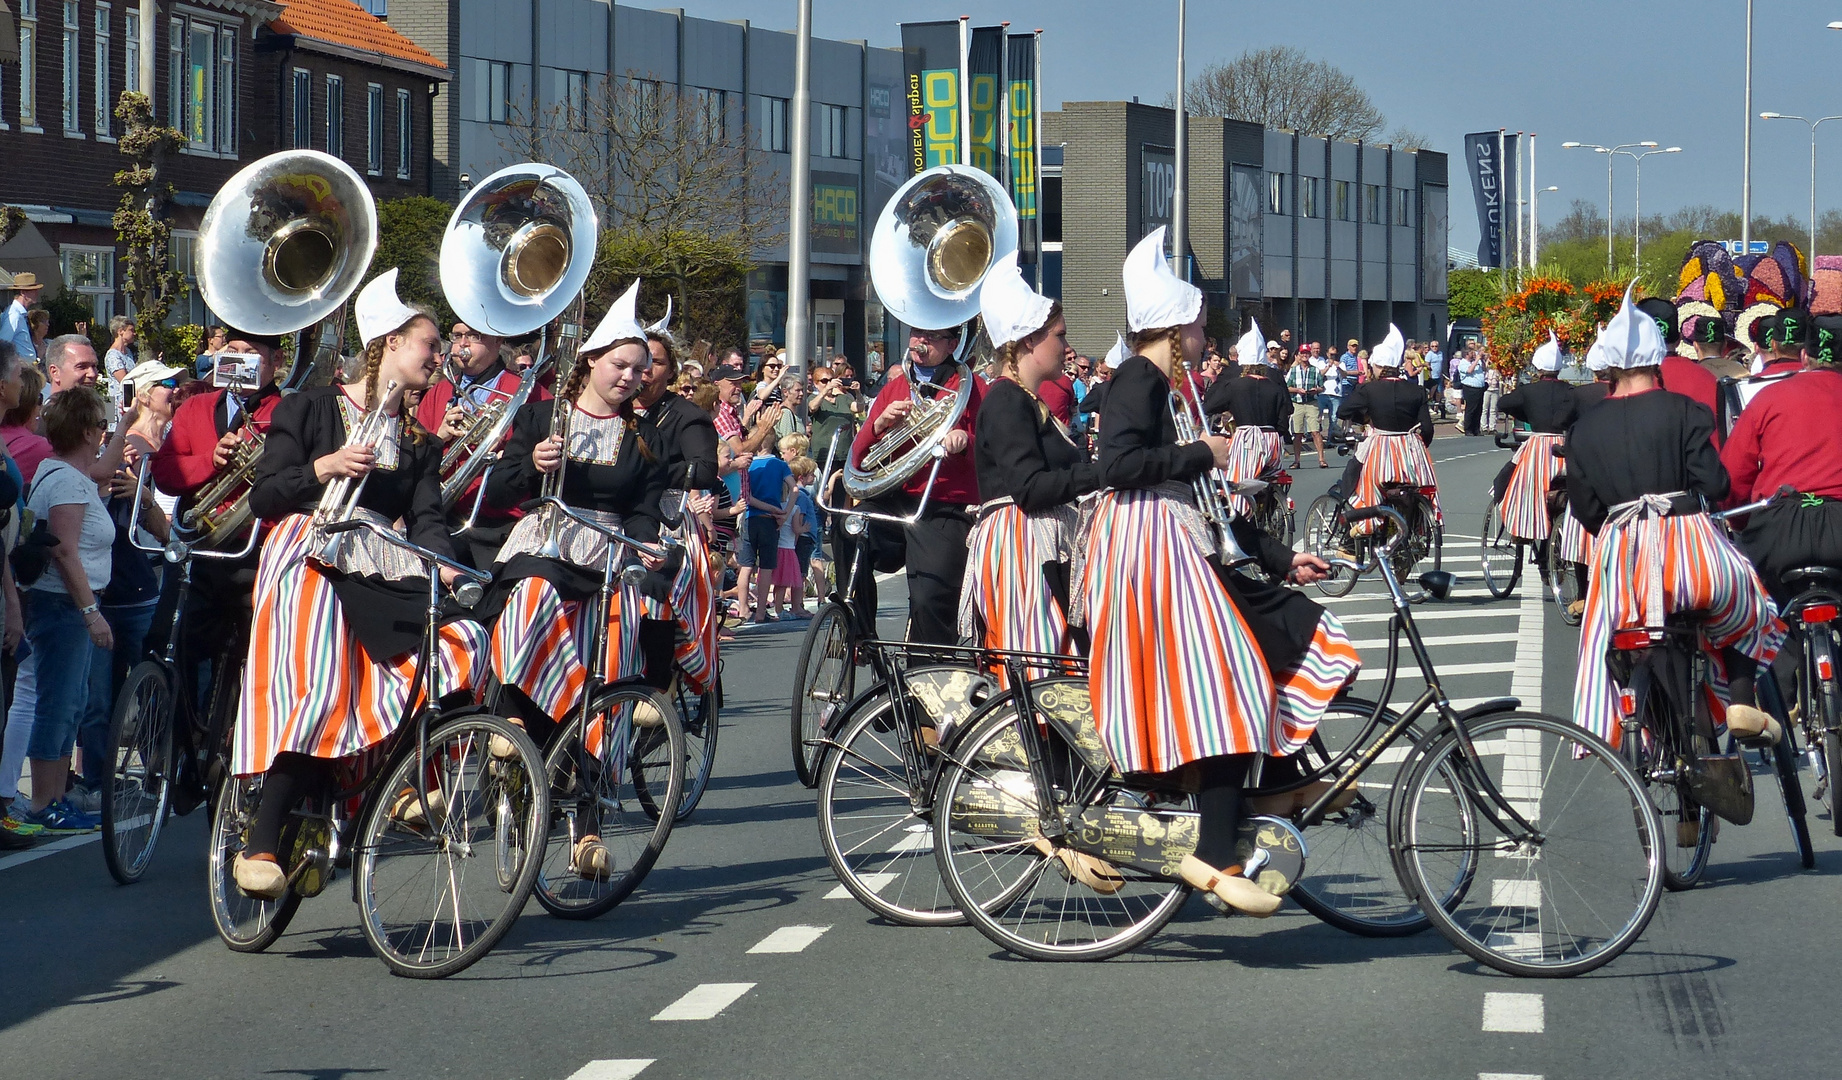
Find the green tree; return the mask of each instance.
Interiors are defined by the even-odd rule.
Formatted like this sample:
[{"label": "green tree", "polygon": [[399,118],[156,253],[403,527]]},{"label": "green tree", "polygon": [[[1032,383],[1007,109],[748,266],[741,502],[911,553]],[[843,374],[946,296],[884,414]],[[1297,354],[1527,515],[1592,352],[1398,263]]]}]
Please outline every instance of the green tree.
[{"label": "green tree", "polygon": [[152,103],[146,94],[132,91],[121,94],[114,113],[123,126],[117,150],[133,163],[115,174],[114,183],[125,191],[112,221],[119,240],[126,247],[124,288],[135,311],[138,356],[143,361],[177,346],[170,342],[166,323],[173,304],[188,292],[186,280],[171,258],[171,229],[165,217],[175,190],[161,173],[167,157],[184,146],[185,136],[176,129],[154,124]]},{"label": "green tree", "polygon": [[368,280],[394,267],[398,270],[398,294],[407,303],[426,305],[433,310],[444,332],[453,323],[453,314],[447,303],[439,278],[439,252],[442,238],[453,207],[440,200],[425,195],[378,202],[378,245],[368,273]]},{"label": "green tree", "polygon": [[723,346],[747,341],[746,277],[753,264],[747,252],[734,242],[691,231],[661,235],[633,229],[603,230],[586,290],[586,323],[592,328],[612,301],[637,277],[642,279],[639,307],[642,322],[650,322],[663,313],[668,293],[674,298],[674,329],[685,343],[703,339]]},{"label": "green tree", "polygon": [[1481,318],[1488,307],[1502,299],[1502,274],[1497,271],[1466,268],[1452,271],[1448,274],[1448,305],[1450,318]]}]

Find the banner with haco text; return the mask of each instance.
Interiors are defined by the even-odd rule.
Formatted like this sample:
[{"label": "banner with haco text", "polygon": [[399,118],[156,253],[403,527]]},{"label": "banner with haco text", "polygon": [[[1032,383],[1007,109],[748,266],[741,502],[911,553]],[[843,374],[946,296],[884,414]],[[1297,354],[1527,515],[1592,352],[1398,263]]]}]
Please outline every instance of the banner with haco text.
[{"label": "banner with haco text", "polygon": [[1010,185],[1019,220],[1019,242],[1026,262],[1034,260],[1033,253],[1038,249],[1038,108],[1035,76],[1037,64],[1037,37],[1032,34],[1018,34],[1009,36],[1007,61]]},{"label": "banner with haco text", "polygon": [[963,86],[961,63],[960,24],[956,21],[902,24],[910,142],[910,176],[935,166],[960,163]]},{"label": "banner with haco text", "polygon": [[1500,268],[1514,257],[1518,224],[1514,206],[1517,147],[1515,137],[1492,131],[1465,135],[1466,162],[1472,180],[1480,233],[1477,256],[1479,268]]}]

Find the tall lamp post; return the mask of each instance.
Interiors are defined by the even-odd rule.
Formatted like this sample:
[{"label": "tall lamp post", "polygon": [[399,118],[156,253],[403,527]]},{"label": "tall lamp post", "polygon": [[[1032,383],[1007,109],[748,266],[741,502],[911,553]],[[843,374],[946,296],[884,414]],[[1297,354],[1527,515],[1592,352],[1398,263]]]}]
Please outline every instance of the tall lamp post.
[{"label": "tall lamp post", "polygon": [[1187,93],[1185,68],[1186,50],[1186,1],[1177,0],[1177,29],[1175,143],[1173,156],[1174,178],[1171,213],[1171,253],[1173,270],[1186,281],[1190,279],[1185,264],[1187,223],[1186,197],[1187,177]]},{"label": "tall lamp post", "polygon": [[[1810,161],[1809,206],[1809,234],[1808,265],[1813,268],[1816,255],[1816,242],[1815,193],[1817,173],[1816,130],[1822,123],[1832,120],[1842,119],[1842,116],[1827,116],[1812,120],[1804,117],[1767,111],[1759,114],[1761,119],[1779,119],[1796,120],[1806,123],[1809,129]],[[1829,24],[1833,28],[1842,28],[1842,22]]]},{"label": "tall lamp post", "polygon": [[1611,147],[1575,141],[1569,141],[1562,144],[1562,148],[1586,148],[1607,155],[1606,251],[1607,255],[1607,275],[1612,275],[1614,268],[1612,210],[1613,206],[1613,156],[1620,151],[1638,147],[1653,148],[1660,144],[1655,141],[1645,141]]},{"label": "tall lamp post", "polygon": [[1529,268],[1532,272],[1538,264],[1538,243],[1539,239],[1538,208],[1539,194],[1547,192],[1556,192],[1560,190],[1558,186],[1551,185],[1531,191],[1530,204],[1530,230],[1529,253]]},{"label": "tall lamp post", "polygon": [[[799,0],[797,7],[796,66],[789,149],[791,153],[789,204],[788,259],[789,264],[787,324],[785,334],[789,368],[803,377],[808,372],[811,343],[810,278],[810,238],[812,201],[810,136],[811,108],[810,84],[812,0]],[[805,402],[802,394],[796,408]]]},{"label": "tall lamp post", "polygon": [[1636,164],[1636,172],[1634,188],[1634,266],[1641,271],[1641,162],[1644,158],[1658,154],[1668,154],[1681,152],[1680,146],[1673,146],[1665,149],[1651,150],[1641,154],[1634,154],[1628,151],[1615,151],[1632,158]]}]

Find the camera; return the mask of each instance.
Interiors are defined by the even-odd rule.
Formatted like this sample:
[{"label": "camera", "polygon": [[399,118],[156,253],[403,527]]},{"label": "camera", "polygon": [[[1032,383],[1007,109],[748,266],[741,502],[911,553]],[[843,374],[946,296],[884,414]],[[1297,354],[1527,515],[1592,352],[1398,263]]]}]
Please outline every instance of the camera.
[{"label": "camera", "polygon": [[219,355],[212,369],[212,382],[214,387],[245,393],[258,389],[261,384],[261,357],[254,353],[225,352]]}]

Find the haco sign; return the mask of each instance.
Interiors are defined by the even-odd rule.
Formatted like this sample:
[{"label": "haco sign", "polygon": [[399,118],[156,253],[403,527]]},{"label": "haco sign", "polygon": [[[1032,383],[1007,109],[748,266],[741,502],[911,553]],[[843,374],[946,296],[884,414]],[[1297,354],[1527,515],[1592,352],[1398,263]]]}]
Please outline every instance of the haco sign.
[{"label": "haco sign", "polygon": [[1141,238],[1160,225],[1171,224],[1176,184],[1176,172],[1173,147],[1142,144],[1141,149],[1141,170],[1139,200],[1139,229],[1135,239]]}]

